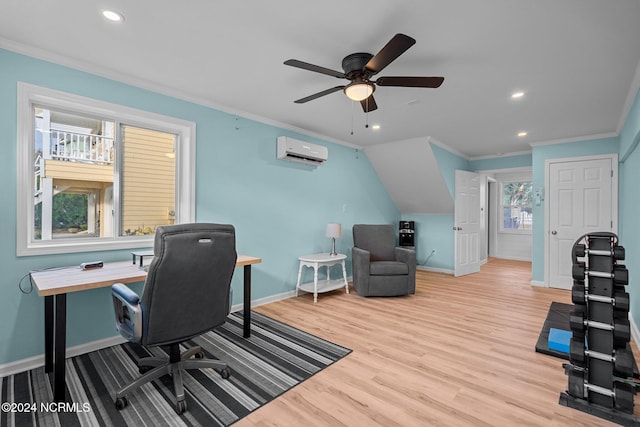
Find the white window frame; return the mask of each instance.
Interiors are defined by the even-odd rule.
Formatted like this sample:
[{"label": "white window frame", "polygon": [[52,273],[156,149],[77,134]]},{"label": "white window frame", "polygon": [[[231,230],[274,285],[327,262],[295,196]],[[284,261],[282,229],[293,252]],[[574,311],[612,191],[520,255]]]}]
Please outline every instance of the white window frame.
[{"label": "white window frame", "polygon": [[509,178],[500,181],[499,186],[499,197],[498,202],[499,218],[499,228],[497,232],[507,234],[532,234],[532,230],[524,230],[504,229],[504,207],[503,203],[504,191],[504,186],[506,183],[519,182],[529,182],[533,183],[532,179],[526,178],[519,179],[514,177],[514,179]]},{"label": "white window frame", "polygon": [[176,223],[195,222],[195,177],[196,123],[81,96],[20,82],[18,82],[18,93],[17,106],[18,110],[17,149],[16,252],[18,256],[24,256],[138,248],[153,246],[154,235],[105,237],[98,239],[34,240],[33,231],[34,212],[32,195],[34,186],[33,159],[34,126],[33,117],[34,105],[123,122],[129,125],[148,128],[177,135],[176,148]]}]

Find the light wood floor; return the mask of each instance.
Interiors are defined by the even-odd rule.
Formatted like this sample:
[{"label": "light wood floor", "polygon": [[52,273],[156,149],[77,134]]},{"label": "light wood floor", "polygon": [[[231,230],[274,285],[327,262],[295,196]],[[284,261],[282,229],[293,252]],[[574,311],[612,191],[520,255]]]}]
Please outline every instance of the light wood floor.
[{"label": "light wood floor", "polygon": [[418,271],[416,294],[410,297],[388,298],[366,298],[338,291],[320,295],[317,305],[309,294],[258,307],[256,311],[354,350],[351,354],[235,424],[239,427],[254,426],[489,426],[607,426],[613,423],[558,404],[559,394],[568,386],[561,359],[536,353],[534,347],[552,301],[570,303],[570,292],[531,286],[531,263],[491,259],[479,273],[459,278],[444,274]]}]

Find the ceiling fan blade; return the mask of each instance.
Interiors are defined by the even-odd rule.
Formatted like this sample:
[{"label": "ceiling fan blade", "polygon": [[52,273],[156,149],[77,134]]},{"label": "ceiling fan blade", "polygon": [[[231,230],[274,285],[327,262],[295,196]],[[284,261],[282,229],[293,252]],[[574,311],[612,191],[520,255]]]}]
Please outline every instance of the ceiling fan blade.
[{"label": "ceiling fan blade", "polygon": [[409,87],[438,88],[443,82],[445,77],[379,77],[375,83],[379,86],[388,86]]},{"label": "ceiling fan blade", "polygon": [[396,59],[413,45],[416,43],[416,40],[406,35],[398,33],[373,57],[369,60],[365,66],[365,69],[374,75],[378,73]]},{"label": "ceiling fan blade", "polygon": [[375,100],[372,94],[369,97],[364,100],[360,101],[363,111],[366,113],[376,110],[378,108]]},{"label": "ceiling fan blade", "polygon": [[286,65],[320,73],[331,76],[339,78],[346,78],[346,75],[344,73],[323,67],[311,64],[301,61],[293,59],[289,59],[283,63]]},{"label": "ceiling fan blade", "polygon": [[307,102],[318,98],[338,91],[344,89],[345,86],[337,86],[332,88],[331,88],[311,95],[294,101],[294,103],[305,103]]}]

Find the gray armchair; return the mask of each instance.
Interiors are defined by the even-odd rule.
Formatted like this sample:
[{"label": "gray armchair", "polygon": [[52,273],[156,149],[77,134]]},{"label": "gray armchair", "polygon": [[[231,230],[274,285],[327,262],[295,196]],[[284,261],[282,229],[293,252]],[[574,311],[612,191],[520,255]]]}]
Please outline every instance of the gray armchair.
[{"label": "gray armchair", "polygon": [[129,404],[126,395],[147,383],[168,374],[172,376],[176,398],[176,411],[179,415],[187,409],[181,371],[188,369],[213,368],[218,370],[223,378],[229,378],[230,371],[225,362],[204,358],[204,353],[200,347],[193,347],[180,354],[180,344],[217,327],[225,322],[230,310],[230,285],[237,257],[235,246],[235,229],[230,225],[197,223],[179,225],[161,226],[156,229],[154,245],[154,257],[149,268],[142,295],[138,295],[125,285],[120,283],[112,286],[112,292],[118,332],[128,340],[146,346],[168,346],[167,357],[146,357],[137,361],[141,376],[117,392],[115,398],[116,408],[121,409]]},{"label": "gray armchair", "polygon": [[396,247],[395,232],[392,225],[375,225],[355,224],[353,228],[353,236],[354,246],[352,250],[352,261],[353,285],[360,296],[395,296],[415,294],[416,254],[414,250],[400,247]]}]

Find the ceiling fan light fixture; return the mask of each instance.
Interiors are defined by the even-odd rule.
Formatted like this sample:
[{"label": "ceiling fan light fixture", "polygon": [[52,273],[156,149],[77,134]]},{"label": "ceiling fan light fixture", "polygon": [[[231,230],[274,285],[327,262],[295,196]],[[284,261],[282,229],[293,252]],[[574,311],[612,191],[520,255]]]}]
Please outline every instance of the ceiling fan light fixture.
[{"label": "ceiling fan light fixture", "polygon": [[356,80],[351,83],[344,88],[344,92],[347,97],[352,100],[359,102],[367,98],[372,95],[375,89],[374,85],[370,82],[360,80]]}]

